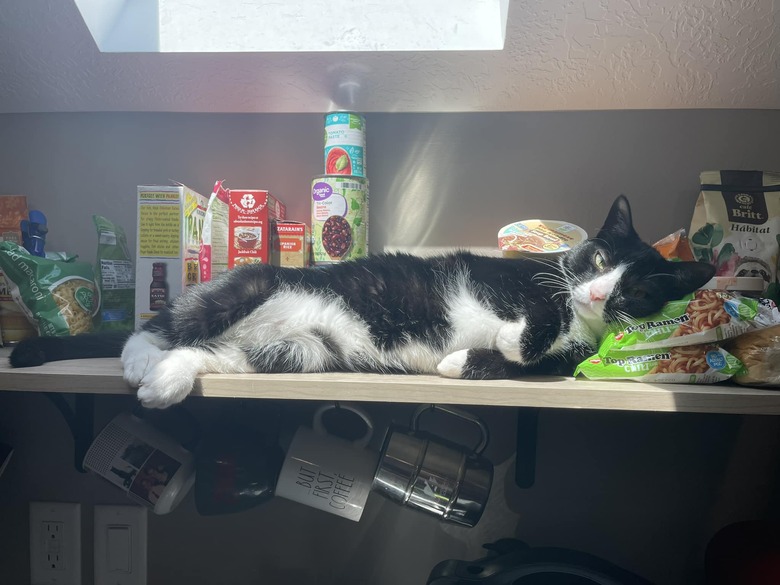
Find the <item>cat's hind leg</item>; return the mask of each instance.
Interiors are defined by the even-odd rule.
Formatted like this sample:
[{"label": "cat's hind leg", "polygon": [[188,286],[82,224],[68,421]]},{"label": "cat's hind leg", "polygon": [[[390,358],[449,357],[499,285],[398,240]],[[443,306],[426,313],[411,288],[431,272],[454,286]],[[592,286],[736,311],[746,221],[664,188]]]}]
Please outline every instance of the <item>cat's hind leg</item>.
[{"label": "cat's hind leg", "polygon": [[240,349],[224,345],[206,348],[183,347],[167,351],[155,367],[146,373],[140,382],[137,395],[142,404],[149,408],[165,408],[182,401],[192,390],[198,375],[209,373],[247,373],[255,371],[247,360],[246,354]]},{"label": "cat's hind leg", "polygon": [[247,351],[247,358],[257,373],[311,373],[347,369],[341,350],[337,342],[330,336],[320,331],[302,331],[292,339],[281,339]]}]

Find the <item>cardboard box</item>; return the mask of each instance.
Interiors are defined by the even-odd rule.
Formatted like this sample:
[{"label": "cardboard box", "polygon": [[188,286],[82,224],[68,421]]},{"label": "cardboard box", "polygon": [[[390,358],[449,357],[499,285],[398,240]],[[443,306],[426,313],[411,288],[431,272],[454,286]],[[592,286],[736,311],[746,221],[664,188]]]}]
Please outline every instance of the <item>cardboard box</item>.
[{"label": "cardboard box", "polygon": [[206,211],[199,255],[200,265],[200,274],[201,282],[206,282],[228,270],[228,249],[229,239],[228,235],[229,223],[229,190],[223,186],[222,180],[216,182]]},{"label": "cardboard box", "polygon": [[271,221],[285,219],[286,213],[285,206],[265,190],[235,189],[229,189],[229,222],[228,269],[242,264],[255,263],[269,264],[271,259]]},{"label": "cardboard box", "polygon": [[276,266],[289,267],[306,267],[310,265],[311,253],[311,242],[309,229],[307,225],[301,222],[281,220],[273,222],[272,245],[272,264]]},{"label": "cardboard box", "polygon": [[138,186],[137,241],[136,268],[135,322],[136,328],[154,316],[166,302],[180,295],[186,287],[199,282],[199,251],[205,213],[208,203],[207,198],[182,184],[176,184],[169,186]]},{"label": "cardboard box", "polygon": [[[0,328],[2,332],[2,338],[0,344],[12,344],[20,341],[25,338],[37,335],[36,329],[29,321],[17,304],[12,298],[3,273],[0,269]],[[0,241],[11,241],[22,246],[20,222],[28,218],[28,208],[27,197],[23,195],[1,195],[0,200]]]}]

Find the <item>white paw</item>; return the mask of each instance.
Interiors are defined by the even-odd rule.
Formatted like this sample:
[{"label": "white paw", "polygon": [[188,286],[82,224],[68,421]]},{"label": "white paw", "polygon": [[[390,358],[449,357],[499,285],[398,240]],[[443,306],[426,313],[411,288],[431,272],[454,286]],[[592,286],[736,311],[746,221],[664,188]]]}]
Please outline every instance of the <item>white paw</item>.
[{"label": "white paw", "polygon": [[523,363],[523,359],[520,351],[520,340],[526,328],[526,321],[523,317],[518,323],[508,323],[501,326],[498,332],[496,340],[496,347],[503,355],[507,360],[518,363]]},{"label": "white paw", "polygon": [[441,376],[451,378],[461,378],[468,356],[468,350],[459,350],[448,355],[437,365],[437,370]]},{"label": "white paw", "polygon": [[124,346],[121,356],[121,362],[123,366],[123,378],[134,387],[138,387],[143,379],[165,356],[167,352],[163,350],[155,343],[156,339],[153,335],[147,332],[140,332],[132,336]]},{"label": "white paw", "polygon": [[136,353],[126,356],[123,354],[122,358],[123,370],[123,377],[131,386],[136,387],[140,385],[143,378],[156,367],[156,365],[164,359],[166,352],[157,348],[152,348],[144,353]]},{"label": "white paw", "polygon": [[177,350],[171,352],[148,373],[141,380],[137,393],[138,398],[146,408],[166,408],[182,401],[191,391],[197,375],[197,367],[192,362],[191,356],[183,355]]}]

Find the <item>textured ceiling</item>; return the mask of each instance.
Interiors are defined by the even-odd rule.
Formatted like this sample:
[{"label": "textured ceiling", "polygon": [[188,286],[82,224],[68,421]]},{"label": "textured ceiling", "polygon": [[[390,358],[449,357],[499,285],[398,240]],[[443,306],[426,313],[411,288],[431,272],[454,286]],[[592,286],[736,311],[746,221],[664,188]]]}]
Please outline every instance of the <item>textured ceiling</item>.
[{"label": "textured ceiling", "polygon": [[[780,63],[777,0],[511,0],[505,50],[471,53],[382,53],[100,54],[72,0],[0,0],[0,112],[119,111],[214,112],[323,112],[337,107],[389,112],[504,111],[693,108],[780,108]],[[322,20],[323,34],[330,34],[338,25]]]}]

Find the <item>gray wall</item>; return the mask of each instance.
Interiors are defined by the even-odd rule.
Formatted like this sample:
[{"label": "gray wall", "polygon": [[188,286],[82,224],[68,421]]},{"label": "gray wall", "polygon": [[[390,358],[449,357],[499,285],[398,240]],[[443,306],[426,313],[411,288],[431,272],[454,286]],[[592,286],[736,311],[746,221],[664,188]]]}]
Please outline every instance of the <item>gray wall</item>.
[{"label": "gray wall", "polygon": [[[591,232],[599,228],[610,203],[618,193],[627,193],[633,205],[639,234],[653,240],[690,223],[701,170],[731,168],[780,169],[776,138],[780,133],[780,111],[629,111],[621,112],[434,114],[368,114],[368,175],[371,181],[370,240],[375,252],[386,246],[495,246],[497,229],[513,220],[533,218],[567,218]],[[135,185],[178,180],[207,195],[216,179],[226,179],[229,186],[268,188],[287,204],[292,219],[309,220],[309,181],[322,170],[322,117],[317,115],[109,114],[0,115],[0,194],[25,193],[32,205],[50,216],[50,249],[67,249],[93,259],[97,243],[90,217],[96,212],[122,223],[135,239]]]},{"label": "gray wall", "polygon": [[[532,490],[520,490],[511,483],[514,410],[482,407],[495,436],[488,453],[497,466],[497,481],[484,521],[473,531],[448,527],[372,496],[363,521],[357,525],[278,499],[242,514],[205,518],[197,515],[191,496],[170,516],[150,517],[149,552],[150,583],[188,584],[291,583],[317,578],[318,583],[423,583],[432,567],[445,558],[479,558],[481,543],[514,535],[534,545],[567,546],[602,556],[662,584],[695,584],[700,577],[703,548],[715,530],[726,522],[765,515],[776,472],[777,418],[544,410],[540,423],[538,480]],[[689,223],[701,170],[725,168],[780,169],[780,153],[771,138],[780,135],[780,111],[672,111],[480,114],[369,114],[368,174],[371,180],[371,245],[376,252],[386,245],[494,246],[497,228],[518,218],[567,218],[594,232],[615,195],[626,192],[633,204],[639,233],[651,241]],[[207,194],[215,178],[226,178],[230,186],[269,188],[288,204],[292,219],[308,219],[308,182],[321,168],[322,118],[315,115],[42,114],[0,116],[0,193],[24,193],[50,217],[50,249],[67,249],[91,260],[97,247],[90,214],[99,213],[121,222],[135,239],[135,185],[175,179]],[[126,503],[121,493],[95,476],[78,474],[72,468],[72,443],[62,418],[43,395],[0,393],[0,440],[14,444],[18,451],[0,482],[0,575],[4,584],[27,583],[27,504],[33,500],[81,501],[85,506],[85,573],[91,576],[91,504]],[[239,416],[249,425],[272,406],[265,402],[191,399],[188,407],[204,425]],[[135,402],[130,398],[104,397],[97,399],[97,428]],[[409,408],[369,405],[378,420],[405,422]],[[306,422],[311,404],[287,404],[292,421]]]}]

